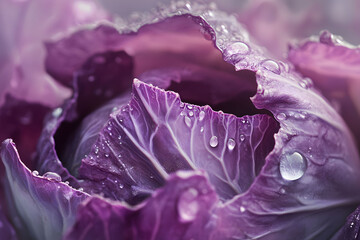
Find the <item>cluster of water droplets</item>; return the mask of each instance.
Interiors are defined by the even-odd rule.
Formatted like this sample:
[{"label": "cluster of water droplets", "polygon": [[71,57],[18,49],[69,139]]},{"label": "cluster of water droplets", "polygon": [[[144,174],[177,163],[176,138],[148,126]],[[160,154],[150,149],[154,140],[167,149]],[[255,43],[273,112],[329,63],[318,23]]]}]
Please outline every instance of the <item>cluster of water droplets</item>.
[{"label": "cluster of water droplets", "polygon": [[280,121],[283,121],[289,118],[292,118],[296,120],[304,120],[308,117],[308,113],[304,111],[290,111],[286,112],[281,112],[277,114],[276,115],[276,119]]}]

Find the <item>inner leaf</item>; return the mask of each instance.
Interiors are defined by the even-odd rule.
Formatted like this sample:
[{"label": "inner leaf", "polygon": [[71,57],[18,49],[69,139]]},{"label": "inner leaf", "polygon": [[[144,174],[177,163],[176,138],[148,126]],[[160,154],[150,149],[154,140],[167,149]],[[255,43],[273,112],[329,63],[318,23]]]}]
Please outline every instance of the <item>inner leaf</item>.
[{"label": "inner leaf", "polygon": [[79,172],[79,178],[83,180],[82,187],[90,193],[101,193],[110,198],[118,200],[124,200],[132,204],[138,203],[149,195],[155,189],[163,185],[169,174],[178,170],[191,170],[198,169],[206,171],[209,176],[211,182],[222,200],[228,199],[247,190],[261,170],[267,155],[273,149],[274,143],[273,135],[277,132],[279,126],[273,118],[265,114],[239,117],[214,111],[208,106],[201,107],[181,102],[178,94],[170,91],[166,91],[135,80],[133,86],[133,91],[130,103],[117,111],[113,112],[87,157],[83,159]]}]

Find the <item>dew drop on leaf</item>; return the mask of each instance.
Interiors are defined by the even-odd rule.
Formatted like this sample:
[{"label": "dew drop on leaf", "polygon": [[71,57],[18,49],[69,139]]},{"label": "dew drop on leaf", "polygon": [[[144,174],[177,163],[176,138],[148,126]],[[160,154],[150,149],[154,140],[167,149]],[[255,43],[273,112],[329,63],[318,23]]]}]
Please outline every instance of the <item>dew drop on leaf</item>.
[{"label": "dew drop on leaf", "polygon": [[210,139],[210,146],[214,148],[218,145],[218,140],[217,136],[212,136]]},{"label": "dew drop on leaf", "polygon": [[204,111],[200,111],[199,116],[199,121],[202,121],[203,120],[205,116],[205,112]]},{"label": "dew drop on leaf", "polygon": [[49,179],[53,179],[53,180],[61,182],[60,181],[62,180],[59,174],[58,174],[54,172],[47,172],[42,176]]},{"label": "dew drop on leaf", "polygon": [[229,138],[231,139],[228,139],[227,146],[230,151],[232,151],[235,147],[236,143],[234,139],[233,138]]},{"label": "dew drop on leaf", "polygon": [[191,119],[187,116],[184,117],[185,124],[189,127],[191,127]]},{"label": "dew drop on leaf", "polygon": [[293,181],[298,179],[302,177],[304,174],[307,168],[306,160],[300,153],[296,152],[295,152],[291,154],[285,154],[281,157],[280,162],[280,173],[283,179],[290,181]]}]

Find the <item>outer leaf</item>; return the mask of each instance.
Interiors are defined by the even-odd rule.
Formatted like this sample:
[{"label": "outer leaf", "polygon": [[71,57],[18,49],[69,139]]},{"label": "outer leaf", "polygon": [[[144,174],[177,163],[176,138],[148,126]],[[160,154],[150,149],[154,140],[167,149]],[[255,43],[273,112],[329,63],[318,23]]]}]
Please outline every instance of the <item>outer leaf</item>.
[{"label": "outer leaf", "polygon": [[43,41],[51,38],[56,34],[67,32],[69,28],[73,28],[83,24],[91,23],[97,20],[107,18],[107,16],[101,8],[96,3],[86,0],[68,0],[50,1],[44,0],[22,1],[6,1],[0,1],[0,26],[1,30],[0,39],[1,44],[0,69],[0,105],[2,105],[6,91],[7,92],[18,98],[39,102],[51,106],[56,106],[62,102],[64,98],[68,97],[70,94],[69,90],[63,88],[54,82],[46,73],[44,68],[45,50],[43,46]]},{"label": "outer leaf", "polygon": [[189,239],[209,239],[211,234],[212,226],[210,221],[213,209],[217,201],[217,196],[207,179],[202,173],[196,172],[178,172],[170,176],[165,186],[155,191],[151,198],[134,208],[130,208],[124,205],[118,203],[105,201],[99,198],[93,198],[86,202],[79,210],[77,221],[72,229],[65,239],[70,240],[114,239],[130,240],[135,239],[163,240],[170,239],[176,240]]},{"label": "outer leaf", "polygon": [[246,191],[260,171],[266,156],[273,148],[273,135],[277,130],[277,124],[270,116],[264,115],[245,116],[239,119],[233,115],[214,112],[209,106],[201,107],[180,102],[179,95],[156,88],[135,80],[133,90],[133,97],[127,106],[111,114],[110,119],[100,134],[98,139],[88,157],[84,159],[79,170],[79,178],[83,179],[82,185],[87,192],[103,194],[114,199],[121,199],[134,203],[137,198],[141,198],[163,184],[169,173],[182,169],[201,169],[206,171],[209,175],[211,182],[222,199],[228,199],[235,195]]},{"label": "outer leaf", "polygon": [[[16,225],[16,229],[23,239],[61,239],[61,237],[72,225],[75,219],[75,215],[78,205],[89,196],[87,194],[76,190],[61,182],[34,174],[21,162],[17,151],[13,142],[8,139],[3,142],[1,148],[1,158],[6,170],[6,196],[8,200],[7,205],[16,212],[12,220]],[[21,217],[17,222],[14,218],[17,216]]]},{"label": "outer leaf", "polygon": [[360,146],[360,129],[357,127],[360,120],[360,100],[359,96],[360,86],[360,72],[359,68],[360,62],[360,51],[359,47],[352,46],[343,41],[340,37],[333,35],[325,30],[321,34],[318,40],[313,38],[305,41],[297,46],[293,46],[290,50],[288,58],[304,76],[309,77],[314,81],[315,86],[319,88],[322,92],[332,103],[348,124],[357,140],[358,146]]},{"label": "outer leaf", "polygon": [[[78,187],[77,181],[68,171],[68,169],[74,174],[76,167],[80,161],[90,148],[96,138],[85,138],[85,142],[81,142],[80,134],[83,127],[79,124],[88,114],[118,94],[122,94],[130,88],[132,77],[133,64],[131,58],[125,53],[121,51],[117,52],[108,52],[96,54],[89,59],[78,73],[75,80],[74,93],[73,97],[66,102],[62,107],[56,109],[47,117],[41,137],[38,144],[37,155],[37,169],[42,174],[49,171],[56,172],[62,177],[63,181],[69,181],[72,186]],[[86,126],[88,135],[96,134],[102,127],[114,107],[125,103],[129,97],[126,93],[122,98],[113,100],[108,106],[99,111],[94,115],[87,118],[86,122],[91,121],[90,129]],[[78,147],[83,149],[76,152],[74,148]],[[81,131],[75,131],[79,127]],[[67,168],[63,168],[63,163]]]}]

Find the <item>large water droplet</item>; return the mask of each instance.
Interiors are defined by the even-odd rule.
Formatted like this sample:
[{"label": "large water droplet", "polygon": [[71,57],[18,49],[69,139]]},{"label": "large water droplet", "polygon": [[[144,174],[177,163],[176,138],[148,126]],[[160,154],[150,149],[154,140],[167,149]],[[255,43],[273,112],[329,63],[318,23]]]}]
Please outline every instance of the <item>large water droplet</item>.
[{"label": "large water droplet", "polygon": [[265,69],[277,74],[280,74],[280,68],[277,62],[276,62],[272,60],[268,59],[269,60],[264,60],[261,64],[261,66]]},{"label": "large water droplet", "polygon": [[180,222],[184,222],[184,223],[193,221],[195,219],[200,207],[199,203],[197,200],[198,195],[198,191],[192,187],[180,195],[177,207]]},{"label": "large water droplet", "polygon": [[210,139],[210,146],[214,148],[218,145],[218,140],[217,136],[212,136]]},{"label": "large water droplet", "polygon": [[185,116],[184,119],[185,124],[189,127],[191,127],[191,119],[187,116]]},{"label": "large water droplet", "polygon": [[42,176],[49,179],[53,179],[53,180],[61,182],[60,181],[62,180],[60,175],[54,172],[47,172]]},{"label": "large water droplet", "polygon": [[232,151],[235,147],[236,143],[234,139],[233,138],[229,138],[231,139],[228,139],[227,146],[230,151]]},{"label": "large water droplet", "polygon": [[280,173],[283,179],[290,181],[293,181],[298,179],[302,177],[304,174],[306,170],[307,166],[306,160],[300,153],[296,152],[295,152],[291,154],[286,154],[281,157],[280,162]]},{"label": "large water droplet", "polygon": [[204,111],[200,111],[199,116],[199,121],[202,121],[203,120],[205,116],[205,112]]}]

